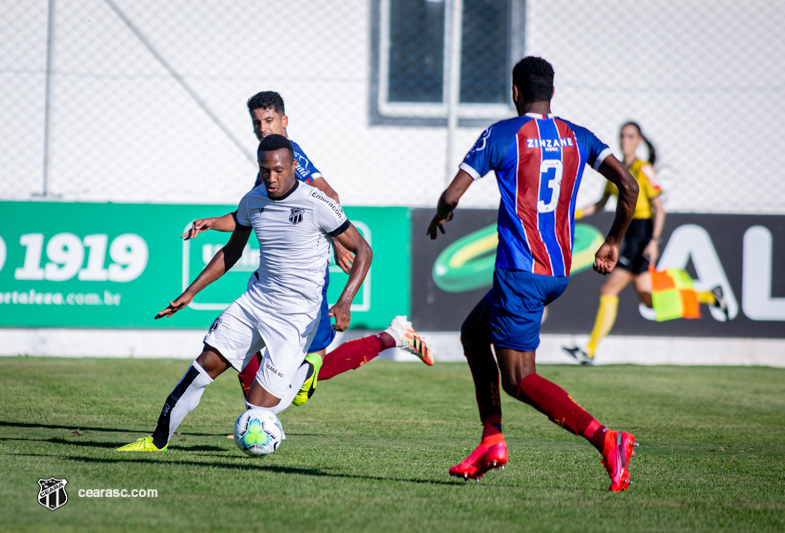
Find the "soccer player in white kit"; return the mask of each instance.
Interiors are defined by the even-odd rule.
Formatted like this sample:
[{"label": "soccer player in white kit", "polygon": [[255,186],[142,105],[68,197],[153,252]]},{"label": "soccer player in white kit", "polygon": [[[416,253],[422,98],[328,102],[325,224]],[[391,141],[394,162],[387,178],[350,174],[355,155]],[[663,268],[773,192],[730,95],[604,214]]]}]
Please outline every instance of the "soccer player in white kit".
[{"label": "soccer player in white kit", "polygon": [[271,135],[262,139],[258,150],[259,166],[262,183],[246,194],[239,204],[236,227],[227,245],[216,255],[184,293],[155,317],[168,317],[189,304],[196,294],[231,268],[240,257],[252,229],[260,243],[260,265],[254,275],[259,278],[214,321],[204,340],[204,348],[165,402],[154,434],[122,447],[118,451],[162,451],[185,416],[197,406],[205,387],[230,366],[240,371],[258,350],[263,352],[263,361],[247,397],[247,406],[266,408],[276,414],[290,403],[291,399],[282,399],[289,392],[294,373],[303,362],[319,321],[324,273],[329,260],[330,239],[335,239],[356,256],[349,277],[340,297],[328,314],[335,319],[335,330],[344,331],[350,323],[350,306],[370,267],[372,255],[369,245],[345,216],[341,207],[317,189],[295,179],[296,163],[291,143],[282,135]]}]

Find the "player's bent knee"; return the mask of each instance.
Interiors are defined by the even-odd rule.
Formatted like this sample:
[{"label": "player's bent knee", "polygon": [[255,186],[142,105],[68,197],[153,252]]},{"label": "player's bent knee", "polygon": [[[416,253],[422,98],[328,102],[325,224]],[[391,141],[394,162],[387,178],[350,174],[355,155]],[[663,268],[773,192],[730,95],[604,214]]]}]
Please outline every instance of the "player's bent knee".
[{"label": "player's bent knee", "polygon": [[517,395],[518,384],[522,378],[519,374],[518,369],[501,363],[500,366],[500,378],[502,389],[510,396],[516,397]]},{"label": "player's bent knee", "polygon": [[261,384],[258,374],[250,389],[246,398],[246,404],[249,408],[258,407],[270,409],[275,407],[280,403],[281,398],[274,395],[265,389]]},{"label": "player's bent knee", "polygon": [[518,397],[518,385],[520,381],[509,375],[502,374],[501,385],[502,383],[502,389],[509,395],[513,397]]},{"label": "player's bent knee", "polygon": [[532,373],[536,373],[534,369],[526,365],[517,366],[504,368],[502,364],[500,367],[502,389],[510,396],[526,401],[526,399],[520,397],[521,393],[519,389],[521,381]]},{"label": "player's bent knee", "polygon": [[202,353],[195,360],[208,374],[213,380],[224,371],[230,365],[221,354],[214,348],[205,343]]}]

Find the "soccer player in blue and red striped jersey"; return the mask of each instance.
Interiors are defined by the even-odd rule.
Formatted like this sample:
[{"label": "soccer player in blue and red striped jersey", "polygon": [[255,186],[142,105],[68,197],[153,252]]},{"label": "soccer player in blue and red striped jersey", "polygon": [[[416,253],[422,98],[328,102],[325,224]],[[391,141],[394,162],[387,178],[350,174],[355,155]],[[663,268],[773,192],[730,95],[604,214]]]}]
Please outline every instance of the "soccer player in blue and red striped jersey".
[{"label": "soccer player in blue and red striped jersey", "polygon": [[[589,440],[598,449],[612,481],[610,491],[625,490],[629,483],[628,464],[636,444],[633,434],[607,430],[562,389],[536,373],[535,356],[544,306],[558,298],[566,288],[569,279],[574,231],[575,201],[585,165],[590,165],[618,187],[619,193],[615,219],[608,236],[596,254],[594,269],[605,276],[616,267],[620,242],[633,216],[638,192],[638,184],[605,144],[588,130],[551,114],[550,102],[553,95],[553,69],[546,60],[527,56],[513,68],[513,99],[519,116],[493,124],[482,134],[464,160],[456,176],[439,200],[437,211],[427,230],[433,240],[450,220],[461,196],[475,180],[494,170],[501,194],[498,221],[499,242],[492,289],[470,314],[462,326],[461,339],[473,377],[483,430],[481,444],[467,459],[449,469],[451,476],[479,479],[490,469],[504,466],[509,456],[501,429],[500,374],[501,388],[511,396],[534,407],[560,426]],[[494,345],[498,366],[490,349]]]}]

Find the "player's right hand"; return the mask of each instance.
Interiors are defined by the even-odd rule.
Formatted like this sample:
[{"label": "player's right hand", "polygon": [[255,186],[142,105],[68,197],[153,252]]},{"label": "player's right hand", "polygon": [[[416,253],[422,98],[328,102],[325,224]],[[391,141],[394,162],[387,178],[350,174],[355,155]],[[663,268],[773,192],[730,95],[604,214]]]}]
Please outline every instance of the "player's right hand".
[{"label": "player's right hand", "polygon": [[188,240],[193,238],[200,233],[211,229],[215,221],[215,217],[210,217],[208,218],[195,220],[190,228],[183,234],[181,236],[184,240]]},{"label": "player's right hand", "polygon": [[331,307],[328,313],[328,316],[335,319],[335,323],[332,327],[333,330],[338,331],[345,331],[349,326],[351,318],[350,304],[340,301]]},{"label": "player's right hand", "polygon": [[451,211],[447,217],[443,219],[439,219],[438,215],[434,215],[434,217],[429,225],[428,229],[426,234],[429,235],[431,240],[435,240],[437,237],[437,228],[443,234],[445,234],[445,230],[443,224],[452,220],[454,216],[454,212]]},{"label": "player's right hand", "polygon": [[355,257],[356,256],[336,240],[333,240],[332,244],[333,244],[335,255],[335,262],[345,273],[350,274]]},{"label": "player's right hand", "polygon": [[595,254],[595,261],[593,267],[595,271],[603,275],[606,275],[612,272],[615,267],[618,260],[619,249],[618,245],[609,244],[606,240]]},{"label": "player's right hand", "polygon": [[158,313],[155,317],[156,320],[166,317],[170,317],[175,313],[188,305],[192,301],[193,297],[188,295],[184,293],[172,302],[170,302],[168,307]]}]

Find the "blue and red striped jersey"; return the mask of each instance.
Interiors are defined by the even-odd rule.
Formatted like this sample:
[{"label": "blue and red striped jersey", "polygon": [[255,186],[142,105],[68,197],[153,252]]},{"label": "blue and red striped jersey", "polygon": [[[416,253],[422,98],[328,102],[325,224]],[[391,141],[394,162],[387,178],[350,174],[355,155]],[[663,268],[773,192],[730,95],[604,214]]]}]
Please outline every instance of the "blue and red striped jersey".
[{"label": "blue and red striped jersey", "polygon": [[501,121],[486,129],[466,156],[460,167],[476,180],[494,169],[501,195],[498,221],[499,244],[497,249],[496,268],[520,270],[548,276],[569,276],[574,235],[574,218],[575,202],[585,165],[589,163],[595,170],[612,151],[591,132],[553,115],[529,114]]}]

